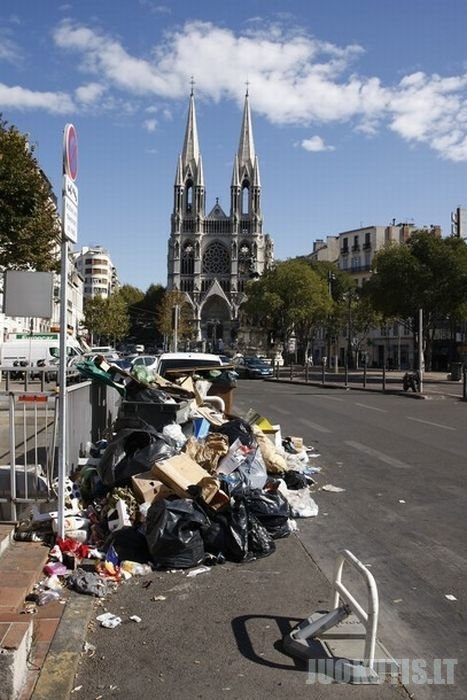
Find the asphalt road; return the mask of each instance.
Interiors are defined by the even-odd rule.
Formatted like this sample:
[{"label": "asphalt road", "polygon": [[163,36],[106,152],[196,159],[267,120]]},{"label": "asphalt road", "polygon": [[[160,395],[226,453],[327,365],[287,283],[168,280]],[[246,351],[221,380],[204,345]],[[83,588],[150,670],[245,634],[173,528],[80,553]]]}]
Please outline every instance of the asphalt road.
[{"label": "asphalt road", "polygon": [[[243,380],[235,391],[234,411],[240,415],[253,408],[281,427],[282,435],[298,435],[319,451],[322,470],[317,477],[315,499],[321,509],[318,518],[300,522],[300,538],[326,576],[331,580],[336,553],[347,548],[369,567],[377,582],[380,599],[379,636],[393,657],[400,660],[409,677],[405,679],[415,698],[465,698],[467,685],[466,652],[467,633],[466,550],[467,491],[465,485],[467,403],[452,398],[420,400],[374,392],[336,390],[323,387]],[[341,492],[327,492],[321,489],[326,483],[346,489]],[[360,582],[355,580],[356,591],[360,590]]]}]

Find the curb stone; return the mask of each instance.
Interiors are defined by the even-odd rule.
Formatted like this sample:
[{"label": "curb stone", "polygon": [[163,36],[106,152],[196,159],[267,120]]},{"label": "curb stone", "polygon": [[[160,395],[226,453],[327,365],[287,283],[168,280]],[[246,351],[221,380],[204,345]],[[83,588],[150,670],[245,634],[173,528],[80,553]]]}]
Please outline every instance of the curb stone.
[{"label": "curb stone", "polygon": [[79,661],[87,635],[87,629],[96,601],[94,597],[70,592],[61,620],[30,700],[50,700],[54,698],[69,698],[73,689],[73,685]]}]

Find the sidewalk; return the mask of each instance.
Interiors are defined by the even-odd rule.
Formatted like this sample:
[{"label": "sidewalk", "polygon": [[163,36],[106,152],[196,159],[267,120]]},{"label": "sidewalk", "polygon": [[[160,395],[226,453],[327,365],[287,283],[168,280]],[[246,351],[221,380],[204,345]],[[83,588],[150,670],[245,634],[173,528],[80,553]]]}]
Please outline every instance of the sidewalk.
[{"label": "sidewalk", "polygon": [[[47,603],[32,616],[24,612],[24,598],[40,578],[49,549],[39,543],[13,542],[0,557],[0,628],[2,632],[2,648],[8,651],[0,656],[2,665],[7,657],[17,671],[1,668],[0,700],[68,700],[88,700],[99,695],[103,688],[117,687],[122,696],[152,698],[160,684],[166,698],[192,699],[194,686],[200,698],[218,698],[221,686],[229,689],[229,698],[249,698],[253,687],[261,690],[257,697],[300,697],[310,689],[306,664],[285,654],[281,647],[282,638],[300,621],[318,610],[327,609],[330,585],[296,535],[276,541],[277,551],[269,557],[246,564],[225,563],[198,577],[188,579],[185,572],[154,572],[143,578],[135,577],[119,585],[116,591],[103,601],[68,591],[62,603]],[[317,698],[343,698],[393,700],[408,697],[404,688],[386,681],[373,686],[313,684],[313,696]],[[123,616],[123,624],[112,631],[88,622],[104,610]],[[90,655],[83,652],[85,639],[95,646],[95,652]],[[135,613],[143,619],[138,627],[128,618]],[[128,675],[128,652],[132,653],[132,673]],[[154,648],[151,666],[146,666],[148,654]],[[165,601],[154,602],[154,596],[165,595]],[[13,686],[5,683],[11,676],[15,679]],[[0,526],[0,533],[6,534],[5,526]],[[26,680],[20,686],[26,668]],[[28,658],[28,642],[32,647]]]},{"label": "sidewalk", "polygon": [[[383,375],[382,370],[369,370],[364,378],[363,370],[349,370],[347,381],[343,369],[336,373],[328,369],[323,376],[321,369],[312,368],[307,371],[300,367],[294,367],[291,377],[290,367],[281,368],[279,377],[275,377],[267,380],[299,384],[306,384],[316,386],[322,386],[328,389],[354,390],[376,392],[383,392]],[[423,393],[415,393],[411,391],[403,392],[402,381],[405,371],[392,370],[386,372],[384,393],[405,396],[418,399],[431,399],[448,397],[463,400],[463,380],[449,380],[447,372],[425,372],[423,376]]]}]

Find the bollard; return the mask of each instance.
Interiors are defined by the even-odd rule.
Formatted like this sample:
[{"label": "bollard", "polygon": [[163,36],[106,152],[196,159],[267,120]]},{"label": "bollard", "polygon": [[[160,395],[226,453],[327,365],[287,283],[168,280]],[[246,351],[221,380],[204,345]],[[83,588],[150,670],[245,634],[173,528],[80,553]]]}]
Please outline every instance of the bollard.
[{"label": "bollard", "polygon": [[386,369],[385,364],[383,364],[382,383],[382,389],[384,393],[386,390]]},{"label": "bollard", "polygon": [[363,369],[363,388],[367,387],[366,386],[366,364],[365,362]]}]

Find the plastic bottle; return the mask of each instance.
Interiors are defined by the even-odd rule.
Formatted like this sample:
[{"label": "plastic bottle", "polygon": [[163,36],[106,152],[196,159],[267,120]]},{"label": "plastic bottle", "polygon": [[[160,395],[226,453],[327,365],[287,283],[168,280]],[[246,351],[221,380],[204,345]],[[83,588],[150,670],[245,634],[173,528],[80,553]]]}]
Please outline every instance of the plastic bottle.
[{"label": "plastic bottle", "polygon": [[150,565],[132,561],[128,560],[121,561],[120,567],[122,570],[127,572],[133,575],[145,575],[151,573],[152,569]]}]

